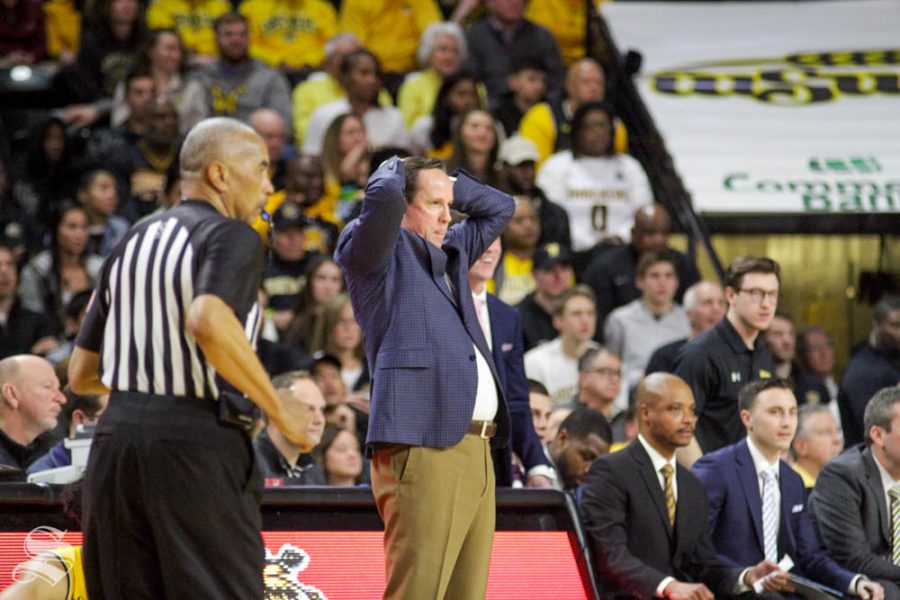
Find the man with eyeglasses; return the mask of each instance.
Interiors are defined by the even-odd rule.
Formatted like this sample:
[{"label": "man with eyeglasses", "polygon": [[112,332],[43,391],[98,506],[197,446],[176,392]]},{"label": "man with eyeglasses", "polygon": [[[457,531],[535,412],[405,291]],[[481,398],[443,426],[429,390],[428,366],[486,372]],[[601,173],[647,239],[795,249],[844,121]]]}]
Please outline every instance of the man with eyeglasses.
[{"label": "man with eyeglasses", "polygon": [[[574,410],[587,407],[602,413],[613,426],[614,441],[622,441],[616,435],[616,429],[617,421],[624,417],[624,412],[615,402],[621,391],[623,376],[622,360],[618,354],[605,347],[587,351],[578,362],[578,393],[573,397],[569,407]],[[619,424],[620,434],[623,430],[622,424]]]},{"label": "man with eyeglasses", "polygon": [[780,282],[780,267],[774,260],[763,257],[742,256],[735,259],[729,267],[726,276],[725,299],[729,307],[724,318],[710,330],[687,342],[676,361],[675,374],[687,382],[694,394],[698,418],[694,440],[679,458],[690,465],[703,452],[707,453],[740,441],[745,435],[738,408],[738,393],[742,387],[753,381],[771,378],[774,370],[773,358],[760,333],[768,328],[776,312]]}]

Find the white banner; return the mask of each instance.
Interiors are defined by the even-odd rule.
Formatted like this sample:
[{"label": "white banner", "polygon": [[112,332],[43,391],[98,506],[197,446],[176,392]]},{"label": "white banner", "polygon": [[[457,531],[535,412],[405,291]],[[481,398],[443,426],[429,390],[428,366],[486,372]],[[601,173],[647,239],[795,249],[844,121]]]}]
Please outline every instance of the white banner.
[{"label": "white banner", "polygon": [[900,0],[853,0],[845,1],[706,3],[675,2],[605,3],[602,10],[619,50],[637,49],[643,56],[642,71],[637,81],[639,90],[666,142],[699,213],[714,214],[745,213],[897,213],[900,209]]}]

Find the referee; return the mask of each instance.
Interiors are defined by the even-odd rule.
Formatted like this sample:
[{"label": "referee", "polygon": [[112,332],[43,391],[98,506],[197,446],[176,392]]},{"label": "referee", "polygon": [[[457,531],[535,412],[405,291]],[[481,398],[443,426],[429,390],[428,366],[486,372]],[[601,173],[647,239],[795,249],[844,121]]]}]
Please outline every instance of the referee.
[{"label": "referee", "polygon": [[86,474],[84,504],[84,565],[90,599],[176,598],[261,599],[264,555],[259,507],[261,483],[246,425],[251,419],[244,394],[266,412],[273,423],[305,452],[312,448],[305,432],[309,417],[306,405],[282,403],[252,349],[261,316],[257,299],[263,258],[260,238],[248,224],[256,218],[271,188],[267,147],[254,131],[236,120],[217,118],[203,121],[188,133],[180,155],[183,201],[173,209],[137,224],[107,259],[69,365],[69,382],[77,394],[112,392],[109,406],[98,426]]}]

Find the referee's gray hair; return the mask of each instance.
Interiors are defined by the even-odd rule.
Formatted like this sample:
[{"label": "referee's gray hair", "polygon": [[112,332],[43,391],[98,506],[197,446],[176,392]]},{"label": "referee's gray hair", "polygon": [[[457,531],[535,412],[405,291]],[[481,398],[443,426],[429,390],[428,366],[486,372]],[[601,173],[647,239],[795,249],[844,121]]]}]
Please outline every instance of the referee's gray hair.
[{"label": "referee's gray hair", "polygon": [[417,49],[416,56],[418,63],[421,67],[427,66],[429,58],[436,44],[438,36],[443,35],[450,35],[456,39],[459,47],[460,63],[466,60],[468,53],[467,42],[461,26],[456,23],[449,21],[443,22],[436,22],[428,26],[423,33]]},{"label": "referee's gray hair", "polygon": [[248,125],[233,118],[221,117],[215,117],[201,120],[190,130],[185,139],[179,156],[181,177],[185,179],[198,177],[212,158],[221,158],[225,151],[224,141],[233,142],[235,137],[259,138],[258,134]]}]

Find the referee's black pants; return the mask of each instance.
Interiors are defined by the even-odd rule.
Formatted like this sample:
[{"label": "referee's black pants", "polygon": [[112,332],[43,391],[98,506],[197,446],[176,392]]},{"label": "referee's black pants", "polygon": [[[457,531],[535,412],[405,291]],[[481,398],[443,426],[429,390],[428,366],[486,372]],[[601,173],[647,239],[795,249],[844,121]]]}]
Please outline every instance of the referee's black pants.
[{"label": "referee's black pants", "polygon": [[263,483],[247,433],[218,422],[216,403],[210,400],[131,393],[113,393],[97,428],[86,473],[83,507],[84,567],[90,600],[226,599],[247,600],[262,598],[264,553],[259,505]]}]

